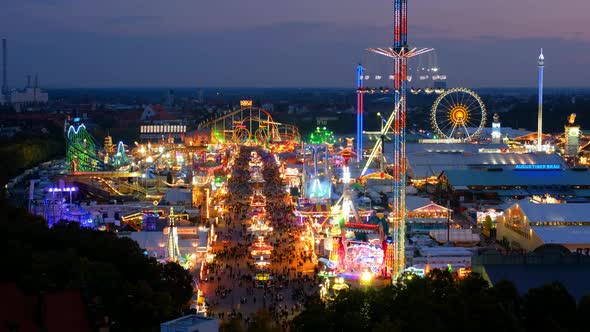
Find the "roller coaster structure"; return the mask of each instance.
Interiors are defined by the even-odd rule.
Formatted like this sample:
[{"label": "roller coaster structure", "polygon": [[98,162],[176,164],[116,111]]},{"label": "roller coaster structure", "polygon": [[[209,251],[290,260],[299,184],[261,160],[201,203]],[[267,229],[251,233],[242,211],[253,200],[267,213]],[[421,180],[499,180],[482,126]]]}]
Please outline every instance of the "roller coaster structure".
[{"label": "roller coaster structure", "polygon": [[258,107],[243,107],[237,110],[229,112],[217,118],[201,123],[197,129],[205,129],[207,128],[211,130],[211,143],[256,144],[265,145],[269,143],[285,141],[293,141],[300,142],[301,137],[297,127],[291,125],[275,122],[268,111]]},{"label": "roller coaster structure", "polygon": [[66,132],[66,161],[73,171],[80,171],[84,172],[93,171],[103,168],[104,164],[99,157],[97,149],[97,144],[93,137],[88,132],[84,124],[80,123],[78,124],[70,125]]}]

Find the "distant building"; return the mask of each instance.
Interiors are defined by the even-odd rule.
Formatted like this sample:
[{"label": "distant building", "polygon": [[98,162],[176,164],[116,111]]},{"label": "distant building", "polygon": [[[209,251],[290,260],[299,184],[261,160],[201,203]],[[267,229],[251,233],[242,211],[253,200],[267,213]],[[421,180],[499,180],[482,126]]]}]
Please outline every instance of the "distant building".
[{"label": "distant building", "polygon": [[7,137],[12,137],[16,135],[18,133],[22,131],[22,128],[19,126],[12,126],[8,127],[0,127],[0,136]]},{"label": "distant building", "polygon": [[39,88],[28,87],[21,91],[12,91],[10,94],[10,102],[14,104],[19,104],[40,103],[48,103],[48,93],[44,92]]},{"label": "distant building", "polygon": [[[517,153],[504,151],[507,147],[502,144],[480,144],[458,143],[429,144],[419,143],[409,143],[407,146],[408,175],[414,180],[419,179],[426,179],[430,177],[439,177],[443,171],[460,169],[464,170],[473,169],[486,169],[490,167],[502,167],[505,169],[513,169],[521,165],[534,165],[538,164],[549,165],[559,165],[562,169],[568,166],[560,155],[556,154],[547,154]],[[385,148],[386,153],[394,148],[386,141]]]},{"label": "distant building", "polygon": [[31,80],[29,75],[28,77],[27,84],[24,90],[15,90],[8,92],[8,100],[10,103],[17,104],[43,103],[48,103],[48,94],[42,91],[38,85],[38,79],[35,75],[34,85],[31,85]]},{"label": "distant building", "polygon": [[273,112],[274,110],[274,105],[271,103],[266,103],[262,105],[261,108],[270,112]]},{"label": "distant building", "polygon": [[181,139],[182,141],[187,130],[187,126],[183,120],[178,120],[164,109],[161,105],[147,105],[144,109],[140,117],[141,122],[140,129],[140,139],[145,140],[150,140],[167,139],[172,138],[176,140]]},{"label": "distant building", "polygon": [[337,116],[318,116],[320,117],[316,117],[316,124],[319,126],[325,126],[331,124],[333,124],[339,121],[339,117]]},{"label": "distant building", "polygon": [[410,234],[428,234],[431,230],[447,229],[449,220],[451,216],[451,210],[432,202],[429,198],[414,196],[406,196],[406,232]]},{"label": "distant building", "polygon": [[161,324],[160,329],[161,332],[219,332],[219,321],[214,318],[195,315],[188,315],[171,321],[169,321]]}]

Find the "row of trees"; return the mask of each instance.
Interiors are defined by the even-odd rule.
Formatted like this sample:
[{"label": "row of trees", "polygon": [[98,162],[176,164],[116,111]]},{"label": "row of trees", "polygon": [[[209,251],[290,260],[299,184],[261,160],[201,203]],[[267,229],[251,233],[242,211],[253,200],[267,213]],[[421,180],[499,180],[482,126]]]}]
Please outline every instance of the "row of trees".
[{"label": "row of trees", "polygon": [[436,270],[424,278],[406,276],[401,284],[380,289],[354,289],[340,293],[333,302],[326,305],[317,298],[309,299],[304,311],[293,320],[291,330],[304,332],[309,331],[381,331],[385,332],[406,331],[536,331],[590,331],[590,297],[584,297],[578,304],[562,285],[554,283],[538,288],[531,289],[521,296],[512,282],[502,281],[492,287],[477,274],[457,280],[447,271]]},{"label": "row of trees", "polygon": [[62,223],[48,229],[44,220],[0,202],[0,234],[4,235],[2,271],[0,275],[0,282],[17,284],[26,294],[34,295],[65,290],[79,290],[87,303],[91,320],[102,321],[107,317],[113,330],[128,331],[144,331],[157,330],[160,323],[179,316],[186,310],[193,293],[191,275],[176,263],[161,264],[146,256],[137,243],[127,238],[120,238],[113,234],[89,229],[82,229],[75,223]]},{"label": "row of trees", "polygon": [[49,160],[58,156],[62,153],[64,145],[63,141],[47,138],[31,138],[29,139],[16,141],[0,142],[0,160],[11,161],[0,163],[0,184],[6,184],[10,178],[15,176],[26,169],[34,166],[42,162]]}]

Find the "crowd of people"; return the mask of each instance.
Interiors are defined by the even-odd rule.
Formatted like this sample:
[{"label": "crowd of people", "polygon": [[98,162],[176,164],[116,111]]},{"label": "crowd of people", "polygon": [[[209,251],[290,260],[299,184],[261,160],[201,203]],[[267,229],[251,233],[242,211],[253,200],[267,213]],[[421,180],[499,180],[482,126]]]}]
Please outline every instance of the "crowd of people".
[{"label": "crowd of people", "polygon": [[[242,146],[233,153],[233,158],[228,168],[227,194],[217,203],[223,206],[217,229],[218,240],[214,247],[215,262],[208,264],[202,279],[210,315],[225,321],[232,318],[238,319],[245,327],[249,324],[253,315],[259,310],[264,308],[269,312],[277,326],[286,329],[289,320],[302,309],[302,302],[305,296],[317,291],[317,282],[313,249],[301,240],[304,230],[296,226],[293,203],[281,176],[280,164],[274,155],[260,147]],[[246,230],[253,208],[249,199],[258,188],[262,186],[261,190],[266,200],[264,209],[267,221],[272,228],[271,232],[265,234],[265,241],[273,246],[268,266],[263,269],[272,277],[261,281],[253,278],[259,270],[247,249],[255,237]],[[250,181],[252,177],[248,167],[253,154],[262,160],[263,183],[254,184]]]}]

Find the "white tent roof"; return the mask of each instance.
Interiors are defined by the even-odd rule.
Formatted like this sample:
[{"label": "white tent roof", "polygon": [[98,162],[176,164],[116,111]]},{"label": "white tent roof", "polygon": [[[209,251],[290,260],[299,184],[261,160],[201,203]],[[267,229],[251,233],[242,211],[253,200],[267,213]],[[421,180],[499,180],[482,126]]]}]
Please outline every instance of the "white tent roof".
[{"label": "white tent roof", "polygon": [[590,223],[590,203],[551,204],[536,204],[526,200],[524,200],[517,203],[527,218],[528,222],[566,222],[564,223],[573,222],[577,222]]},{"label": "white tent roof", "polygon": [[536,235],[546,244],[586,244],[590,243],[590,227],[578,226],[531,226]]}]

